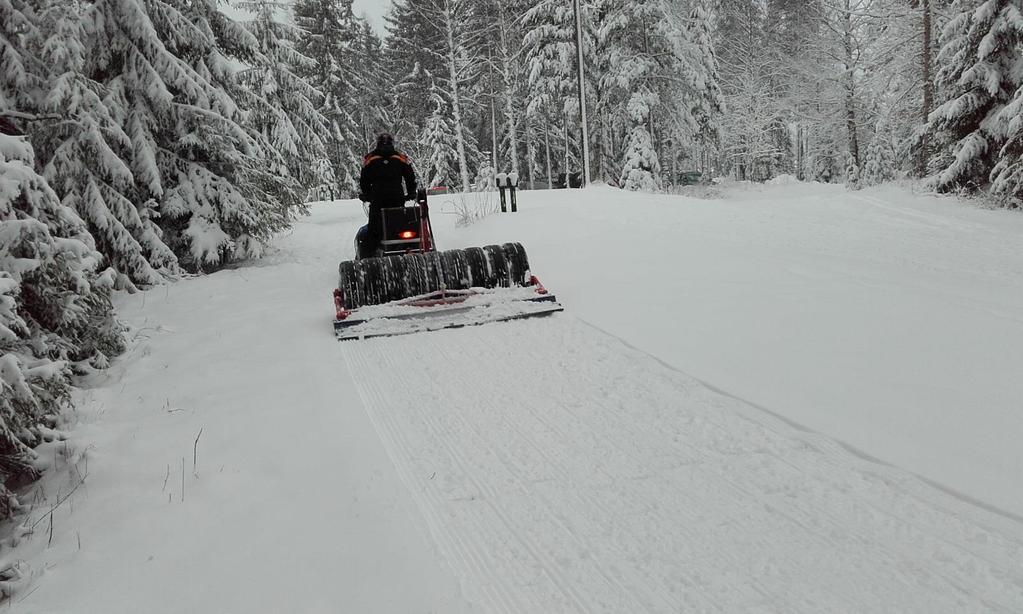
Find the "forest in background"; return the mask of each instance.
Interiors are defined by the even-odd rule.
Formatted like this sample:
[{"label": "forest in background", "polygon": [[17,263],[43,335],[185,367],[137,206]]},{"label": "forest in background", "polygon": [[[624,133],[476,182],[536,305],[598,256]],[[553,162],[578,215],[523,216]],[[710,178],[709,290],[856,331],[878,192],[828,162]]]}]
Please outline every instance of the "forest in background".
[{"label": "forest in background", "polygon": [[[568,0],[396,0],[383,37],[353,13],[352,0],[240,0],[233,5],[252,17],[239,22],[215,0],[0,0],[0,482],[0,516],[18,507],[14,490],[39,474],[33,446],[52,436],[76,378],[106,367],[126,344],[111,307],[111,295],[254,257],[315,198],[354,196],[362,155],[378,131],[391,131],[414,159],[422,182],[463,192],[491,186],[495,172],[516,172],[532,187],[563,185],[582,172],[574,9]],[[593,180],[632,190],[673,190],[690,174],[760,181],[783,174],[858,187],[905,176],[921,177],[937,190],[988,194],[1003,206],[1018,207],[1023,190],[1023,20],[1020,0],[591,0],[582,3],[582,45]]]}]

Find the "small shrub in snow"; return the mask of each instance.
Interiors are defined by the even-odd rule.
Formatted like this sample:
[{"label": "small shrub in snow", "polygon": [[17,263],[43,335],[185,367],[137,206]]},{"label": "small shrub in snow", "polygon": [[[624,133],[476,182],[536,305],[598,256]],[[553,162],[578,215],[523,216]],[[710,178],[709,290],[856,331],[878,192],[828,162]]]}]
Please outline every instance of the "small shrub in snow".
[{"label": "small shrub in snow", "polygon": [[858,190],[861,188],[860,177],[861,173],[855,159],[850,155],[848,155],[846,163],[846,187],[851,190]]},{"label": "small shrub in snow", "polygon": [[499,210],[499,203],[493,191],[457,193],[450,202],[450,212],[456,216],[456,226],[463,227],[477,222]]},{"label": "small shrub in snow", "polygon": [[790,185],[794,184],[801,183],[799,179],[793,175],[789,174],[781,174],[765,182],[768,185]]}]

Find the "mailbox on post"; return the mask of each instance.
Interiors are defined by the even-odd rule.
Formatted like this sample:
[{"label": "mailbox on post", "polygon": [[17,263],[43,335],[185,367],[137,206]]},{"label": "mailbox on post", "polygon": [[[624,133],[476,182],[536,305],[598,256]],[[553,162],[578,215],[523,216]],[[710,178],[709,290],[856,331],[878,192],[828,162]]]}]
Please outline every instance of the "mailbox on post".
[{"label": "mailbox on post", "polygon": [[501,212],[506,214],[507,210],[506,191],[509,185],[508,175],[505,173],[497,173],[495,180],[500,193]]},{"label": "mailbox on post", "polygon": [[502,212],[507,212],[507,196],[506,192],[510,192],[511,208],[511,212],[517,212],[517,186],[519,181],[519,177],[517,173],[514,172],[510,173],[500,173],[496,175],[496,184],[500,191],[501,209]]}]

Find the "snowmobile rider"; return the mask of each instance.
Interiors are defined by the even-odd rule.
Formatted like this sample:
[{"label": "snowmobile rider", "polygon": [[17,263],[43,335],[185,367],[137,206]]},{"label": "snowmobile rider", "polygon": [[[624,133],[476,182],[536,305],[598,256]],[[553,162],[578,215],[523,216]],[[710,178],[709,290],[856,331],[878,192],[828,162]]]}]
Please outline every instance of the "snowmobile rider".
[{"label": "snowmobile rider", "polygon": [[378,136],[375,149],[364,157],[360,180],[360,200],[370,203],[368,224],[365,240],[360,242],[360,256],[365,257],[372,257],[379,247],[383,237],[382,208],[403,207],[406,201],[416,199],[417,187],[414,170],[408,157],[395,149],[393,136],[388,133],[383,133]]}]

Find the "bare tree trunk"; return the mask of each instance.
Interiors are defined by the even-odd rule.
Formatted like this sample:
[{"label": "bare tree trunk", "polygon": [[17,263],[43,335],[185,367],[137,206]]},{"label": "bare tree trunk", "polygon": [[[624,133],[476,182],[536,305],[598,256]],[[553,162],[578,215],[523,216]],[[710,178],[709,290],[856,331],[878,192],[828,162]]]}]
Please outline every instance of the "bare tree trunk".
[{"label": "bare tree trunk", "polygon": [[568,121],[568,117],[566,114],[565,121],[565,128],[564,132],[565,144],[565,166],[564,170],[565,176],[565,187],[570,189],[571,185],[569,168],[570,164],[570,149]]},{"label": "bare tree trunk", "polygon": [[526,146],[528,180],[530,185],[530,189],[535,189],[535,162],[536,158],[535,143],[535,122],[528,114],[525,118],[524,138]]},{"label": "bare tree trunk", "polygon": [[[923,83],[923,94],[922,117],[923,122],[927,124],[933,105],[933,80],[931,72],[932,50],[932,20],[930,0],[921,0],[922,13],[923,45],[921,60],[921,76]],[[921,140],[917,163],[917,174],[922,177],[926,175],[928,170],[930,154],[930,144],[928,136],[924,131]]]},{"label": "bare tree trunk", "polygon": [[851,0],[845,0],[845,13],[843,17],[845,26],[843,39],[845,55],[846,78],[846,120],[848,135],[848,141],[849,153],[857,167],[861,167],[857,130],[857,125],[855,109],[855,78],[853,70],[854,59],[853,54],[852,9]]},{"label": "bare tree trunk", "polygon": [[677,139],[672,139],[671,173],[669,184],[673,187],[677,184],[678,174],[678,163],[679,153],[677,143],[674,141]]},{"label": "bare tree trunk", "polygon": [[497,130],[496,113],[493,95],[490,103],[491,115],[492,149],[492,165],[495,174],[499,172],[498,167],[498,153]]},{"label": "bare tree trunk", "polygon": [[513,59],[508,43],[506,30],[504,26],[505,16],[503,2],[497,2],[498,19],[501,23],[499,28],[503,78],[505,90],[505,104],[504,113],[509,139],[509,154],[511,165],[511,172],[519,174],[518,147],[518,135],[517,131],[518,119],[513,98],[515,91]]},{"label": "bare tree trunk", "polygon": [[454,31],[454,16],[452,12],[450,0],[444,0],[445,27],[448,45],[447,58],[455,136],[461,183],[461,191],[469,191],[470,183],[466,149],[463,128],[463,117],[461,107],[459,81],[457,66],[457,52]]},{"label": "bare tree trunk", "polygon": [[795,128],[795,159],[794,163],[795,167],[795,175],[799,180],[803,180],[802,142],[802,128],[801,124],[797,122]]},{"label": "bare tree trunk", "polygon": [[544,130],[545,136],[546,162],[547,173],[548,189],[553,189],[553,175],[551,154],[550,131],[549,122],[545,122]]}]

